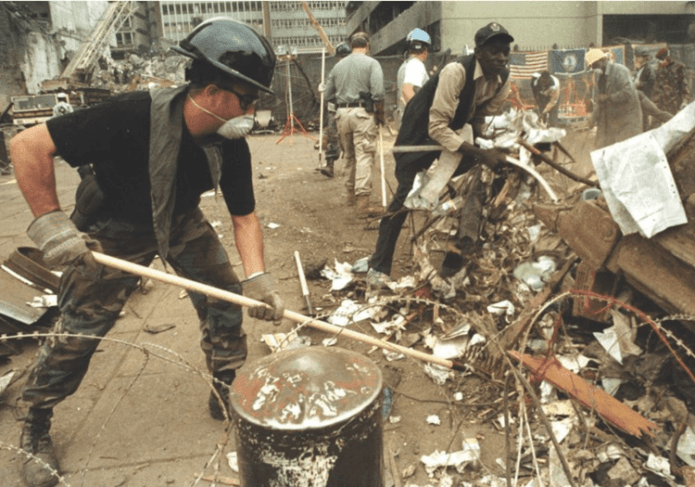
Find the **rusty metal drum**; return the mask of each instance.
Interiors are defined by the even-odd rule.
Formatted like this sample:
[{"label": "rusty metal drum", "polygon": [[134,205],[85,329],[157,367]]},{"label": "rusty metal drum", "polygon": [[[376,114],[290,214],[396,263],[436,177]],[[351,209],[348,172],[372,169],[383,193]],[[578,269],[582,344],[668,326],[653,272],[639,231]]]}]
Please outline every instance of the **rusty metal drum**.
[{"label": "rusty metal drum", "polygon": [[241,485],[245,487],[383,487],[383,442],[381,400],[382,378],[379,368],[364,355],[338,348],[306,347],[284,351],[262,358],[237,374],[231,389],[230,402],[236,427],[236,443]]}]

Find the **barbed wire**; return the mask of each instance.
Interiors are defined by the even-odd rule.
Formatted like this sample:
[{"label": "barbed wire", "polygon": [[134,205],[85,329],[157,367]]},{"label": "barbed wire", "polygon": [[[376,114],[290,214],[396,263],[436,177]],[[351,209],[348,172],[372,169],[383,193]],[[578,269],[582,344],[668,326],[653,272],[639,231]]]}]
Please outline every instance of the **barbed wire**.
[{"label": "barbed wire", "polygon": [[[215,378],[207,371],[195,366],[178,353],[166,347],[149,342],[139,344],[125,340],[109,337],[97,337],[90,335],[78,334],[63,332],[37,332],[28,333],[19,333],[12,335],[6,334],[0,335],[0,343],[13,340],[57,338],[62,339],[70,338],[83,339],[91,339],[126,346],[140,351],[144,354],[145,359],[137,373],[129,384],[119,395],[109,413],[103,422],[98,433],[92,442],[84,468],[76,473],[81,474],[80,485],[84,485],[86,475],[88,472],[91,459],[99,439],[104,430],[124,399],[141,376],[152,357],[181,368],[198,376],[206,383],[218,401],[222,399],[214,385],[216,383],[229,390],[229,385]],[[228,443],[230,434],[234,431],[234,425],[226,408],[222,408],[224,413],[224,433],[215,443],[215,447],[210,457],[204,465],[202,470],[190,486],[198,485],[207,469],[215,462],[214,476],[219,476],[221,454]],[[14,451],[45,465],[63,486],[70,487],[66,479],[44,462],[20,447],[0,441],[0,449]]]}]

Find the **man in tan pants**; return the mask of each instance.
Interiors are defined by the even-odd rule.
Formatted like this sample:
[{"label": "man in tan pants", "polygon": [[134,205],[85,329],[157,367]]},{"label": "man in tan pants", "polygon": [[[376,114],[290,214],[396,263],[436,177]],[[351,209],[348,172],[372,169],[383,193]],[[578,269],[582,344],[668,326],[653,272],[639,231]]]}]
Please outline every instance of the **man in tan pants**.
[{"label": "man in tan pants", "polygon": [[369,42],[366,34],[358,33],[351,38],[352,53],[334,66],[327,79],[325,93],[325,100],[335,98],[337,103],[336,121],[344,152],[345,166],[348,170],[348,179],[346,183],[348,205],[356,205],[357,216],[363,218],[383,213],[383,207],[370,207],[371,183],[371,173],[375,158],[378,126],[385,124],[383,73],[379,62],[368,56]]}]

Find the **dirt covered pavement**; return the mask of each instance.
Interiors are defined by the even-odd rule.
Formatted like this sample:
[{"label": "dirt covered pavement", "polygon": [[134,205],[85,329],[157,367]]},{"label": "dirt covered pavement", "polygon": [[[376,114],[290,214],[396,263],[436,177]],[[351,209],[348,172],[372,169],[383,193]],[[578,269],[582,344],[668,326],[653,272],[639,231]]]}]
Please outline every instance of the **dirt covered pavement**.
[{"label": "dirt covered pavement", "polygon": [[[67,486],[126,486],[211,485],[210,478],[219,475],[218,485],[232,485],[237,475],[229,466],[227,454],[236,450],[233,434],[208,416],[208,392],[195,312],[181,289],[148,280],[129,302],[115,328],[101,344],[80,390],[56,408],[51,433]],[[333,337],[336,346],[364,353],[380,367],[388,393],[384,413],[384,464],[388,486],[398,487],[505,485],[505,443],[513,465],[522,465],[517,485],[529,485],[537,465],[553,465],[562,471],[549,449],[550,440],[529,396],[505,382],[505,378],[469,353],[459,360],[468,364],[466,372],[447,372],[444,379],[423,362],[303,326],[297,333],[314,347]],[[319,317],[326,319],[347,299],[365,305],[369,299],[361,274],[355,274],[352,282],[341,291],[331,291],[331,282],[318,271],[344,263],[351,265],[373,252],[378,222],[356,219],[353,208],[347,207],[340,164],[332,180],[317,172],[318,153],[311,138],[298,133],[278,144],[279,134],[250,136],[258,214],[264,228],[266,263],[289,310],[306,313],[294,253],[299,252],[308,281],[311,302]],[[351,329],[432,354],[438,339],[453,332],[461,323],[454,318],[464,313],[474,325],[506,326],[504,317],[486,310],[487,305],[509,298],[518,307],[506,324],[540,303],[537,291],[516,294],[515,266],[537,255],[555,255],[561,263],[572,261],[571,251],[554,236],[545,245],[529,243],[529,227],[538,223],[522,205],[511,205],[484,232],[491,242],[468,265],[467,293],[449,301],[426,286],[386,294],[382,315],[402,315],[408,318],[397,331],[379,335],[368,319],[347,325]],[[0,378],[13,372],[12,381],[0,398],[0,484],[21,486],[21,457],[16,451],[24,408],[17,398],[38,349],[34,338],[6,341],[22,350],[0,364]],[[628,448],[630,437],[596,427],[597,417],[589,413],[582,430],[591,435],[576,432],[562,445],[578,454],[569,460],[578,485],[609,485],[605,472],[597,474],[600,455],[613,443],[624,449],[623,456],[637,463],[637,455]],[[12,176],[2,176],[0,257],[6,258],[16,247],[32,245],[24,231],[32,218]],[[205,194],[201,206],[223,241],[239,274],[244,275],[234,245],[231,222],[222,198]],[[422,228],[423,220],[408,219],[395,254],[393,279],[406,278],[422,271],[418,251],[409,244],[414,229]],[[248,365],[272,352],[260,338],[267,333],[288,333],[298,326],[286,320],[280,327],[245,317],[243,326],[250,339]],[[571,130],[564,144],[578,162],[567,167],[583,177],[591,176],[589,133]],[[61,205],[70,212],[79,176],[60,159],[56,163]],[[434,466],[429,474],[422,459],[446,462],[452,456],[434,457],[437,452],[459,452],[465,448],[474,449],[477,460],[459,462],[446,469]],[[581,186],[544,168],[543,173],[559,195],[575,194]],[[504,424],[508,421],[534,435],[535,449],[519,445],[514,433],[506,440]],[[395,136],[386,133],[384,162],[389,196],[395,187],[390,149]],[[381,192],[377,157],[372,204],[380,203]],[[577,418],[576,410],[566,400],[557,417]],[[551,330],[560,312],[551,313],[539,327]],[[572,325],[569,332],[584,337],[590,332]],[[561,342],[565,348],[580,348],[568,340]],[[537,342],[527,347],[543,354]],[[535,188],[534,198],[543,199],[543,192]],[[676,485],[656,482],[643,485]],[[152,266],[163,271],[160,261]],[[511,419],[504,419],[505,407]]]},{"label": "dirt covered pavement", "polygon": [[[149,282],[128,301],[124,315],[96,352],[89,371],[78,392],[56,407],[51,434],[67,486],[141,486],[192,485],[198,474],[213,475],[218,467],[221,477],[235,477],[224,455],[213,458],[218,444],[224,444],[223,454],[235,450],[233,435],[227,435],[222,424],[210,418],[207,409],[208,386],[200,374],[205,372],[195,311],[180,290],[162,283]],[[353,208],[345,206],[344,178],[328,179],[316,171],[318,156],[313,140],[298,133],[276,145],[277,135],[250,136],[258,214],[264,227],[266,262],[289,309],[305,313],[293,252],[299,251],[307,275],[323,262],[353,262],[370,254],[376,239],[376,224],[356,219]],[[486,381],[468,377],[441,388],[422,372],[422,364],[412,359],[388,362],[379,349],[338,337],[337,346],[367,353],[383,370],[384,382],[395,390],[391,415],[401,420],[397,423],[384,422],[385,442],[399,469],[415,468],[408,481],[417,485],[427,485],[427,476],[419,461],[420,456],[476,436],[481,439],[485,467],[499,473],[495,462],[504,436],[475,416],[485,408],[470,408],[466,404],[493,401],[498,397],[485,397]],[[28,370],[39,350],[33,338],[10,342],[23,351],[0,364],[0,377],[14,371],[12,382],[0,397],[0,475],[3,485],[21,485],[21,458],[16,451],[24,408],[18,400]],[[11,175],[0,177],[3,227],[0,243],[3,261],[18,246],[33,246],[25,233],[32,216]],[[231,222],[222,199],[207,195],[201,206],[221,237],[237,270],[244,275],[234,246]],[[261,334],[291,331],[295,324],[285,321],[280,327],[245,317],[244,327],[249,337],[249,363],[271,352],[261,341]],[[56,163],[61,205],[70,212],[79,175],[60,159]],[[330,281],[308,279],[313,306],[326,312],[340,303],[329,291]],[[305,327],[299,332],[317,346],[330,335]],[[397,268],[406,273],[409,257],[408,253],[399,252]],[[386,172],[393,186],[393,160],[387,151],[385,159]],[[378,160],[372,202],[380,202]],[[451,394],[462,390],[466,398],[455,404]],[[441,425],[427,424],[429,415],[439,415]],[[366,323],[351,326],[358,331],[371,334]],[[387,134],[384,145],[391,145],[394,139]],[[152,266],[162,271],[161,262]],[[211,485],[203,480],[197,485]]]}]

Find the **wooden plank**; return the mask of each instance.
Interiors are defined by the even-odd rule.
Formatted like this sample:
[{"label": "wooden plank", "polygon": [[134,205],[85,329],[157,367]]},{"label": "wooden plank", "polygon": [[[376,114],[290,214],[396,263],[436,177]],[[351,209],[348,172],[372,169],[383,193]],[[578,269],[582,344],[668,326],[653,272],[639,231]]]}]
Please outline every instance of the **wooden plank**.
[{"label": "wooden plank", "polygon": [[617,400],[598,387],[589,384],[580,377],[562,366],[558,360],[553,357],[534,357],[514,351],[506,352],[532,371],[540,379],[544,379],[576,399],[586,407],[594,411],[607,421],[623,431],[639,438],[645,433],[650,436],[655,436],[654,431],[662,430],[659,426],[645,418],[628,406]]}]

